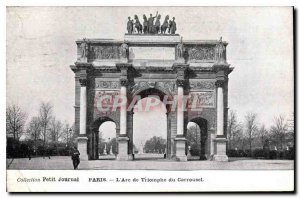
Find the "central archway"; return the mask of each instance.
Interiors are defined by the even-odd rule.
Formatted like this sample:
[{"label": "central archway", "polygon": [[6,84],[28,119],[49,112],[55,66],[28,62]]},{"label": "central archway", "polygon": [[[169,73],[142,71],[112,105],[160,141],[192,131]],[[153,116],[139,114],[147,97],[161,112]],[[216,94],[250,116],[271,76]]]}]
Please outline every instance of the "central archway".
[{"label": "central archway", "polygon": [[150,88],[141,91],[135,95],[139,99],[135,101],[135,105],[132,111],[133,125],[133,130],[131,138],[133,140],[130,147],[135,160],[142,159],[158,159],[171,158],[171,133],[168,126],[169,122],[168,118],[169,114],[168,110],[169,106],[163,103],[165,97],[169,97],[169,95],[160,90],[154,88]]}]

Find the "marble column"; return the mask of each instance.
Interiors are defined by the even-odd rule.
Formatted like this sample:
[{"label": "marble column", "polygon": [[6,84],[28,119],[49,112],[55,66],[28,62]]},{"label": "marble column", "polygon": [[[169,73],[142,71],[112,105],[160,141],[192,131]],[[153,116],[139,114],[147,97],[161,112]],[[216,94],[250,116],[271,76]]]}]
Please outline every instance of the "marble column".
[{"label": "marble column", "polygon": [[176,148],[176,160],[179,161],[187,161],[186,148],[186,139],[184,135],[184,90],[183,88],[184,84],[184,80],[177,80],[177,104],[177,132],[175,140]]},{"label": "marble column", "polygon": [[86,122],[87,106],[86,102],[87,98],[86,86],[87,80],[85,79],[79,79],[81,87],[80,90],[80,126],[79,135],[77,139],[78,149],[80,153],[80,159],[83,160],[88,160],[87,149],[87,141],[88,139],[86,133]]},{"label": "marble column", "polygon": [[228,161],[228,158],[226,154],[226,147],[227,139],[224,133],[224,97],[223,92],[224,80],[218,80],[216,81],[217,93],[217,135],[215,139],[214,140],[215,143],[213,160],[218,161]]},{"label": "marble column", "polygon": [[126,79],[123,77],[121,77],[120,82],[121,87],[120,90],[120,94],[122,98],[122,99],[126,100],[126,102],[122,102],[120,108],[120,134],[118,138],[117,137],[118,143],[118,151],[117,160],[122,161],[126,161],[131,159],[128,154],[128,147],[129,139],[127,133],[127,79]]}]

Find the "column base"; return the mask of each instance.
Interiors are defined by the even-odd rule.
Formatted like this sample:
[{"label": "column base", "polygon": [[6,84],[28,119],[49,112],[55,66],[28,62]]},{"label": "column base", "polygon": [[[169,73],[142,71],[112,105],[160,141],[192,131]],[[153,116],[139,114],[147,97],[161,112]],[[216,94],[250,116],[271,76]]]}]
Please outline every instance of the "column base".
[{"label": "column base", "polygon": [[118,154],[116,159],[119,161],[128,161],[133,159],[132,155],[129,155],[128,152],[128,144],[129,138],[127,137],[119,137],[117,138],[118,142]]},{"label": "column base", "polygon": [[214,161],[224,162],[228,162],[228,156],[226,155],[214,155],[212,159]]},{"label": "column base", "polygon": [[176,160],[179,161],[187,161],[186,148],[186,139],[182,137],[183,138],[179,137],[181,138],[175,138],[176,150]]},{"label": "column base", "polygon": [[77,138],[77,146],[78,150],[80,153],[80,160],[85,161],[89,160],[88,159],[87,148],[87,144],[88,138],[85,136],[80,136],[78,137]]},{"label": "column base", "polygon": [[215,139],[214,140],[215,146],[214,150],[214,154],[212,160],[214,161],[218,161],[227,162],[228,160],[228,156],[226,154],[226,147],[227,139],[225,138],[217,138]]}]

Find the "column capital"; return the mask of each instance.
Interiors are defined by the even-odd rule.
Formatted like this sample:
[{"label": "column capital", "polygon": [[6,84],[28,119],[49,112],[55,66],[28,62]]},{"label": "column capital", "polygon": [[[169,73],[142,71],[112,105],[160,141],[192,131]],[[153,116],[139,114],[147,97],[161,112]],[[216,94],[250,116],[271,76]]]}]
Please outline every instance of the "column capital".
[{"label": "column capital", "polygon": [[217,88],[219,87],[223,87],[225,83],[225,80],[216,80],[215,84]]},{"label": "column capital", "polygon": [[86,86],[87,84],[87,79],[85,78],[79,78],[80,85],[82,86]]},{"label": "column capital", "polygon": [[120,82],[120,86],[127,86],[128,84],[128,79],[125,77],[121,77],[119,81]]},{"label": "column capital", "polygon": [[182,87],[186,84],[186,80],[184,79],[177,79],[176,82],[178,87]]}]

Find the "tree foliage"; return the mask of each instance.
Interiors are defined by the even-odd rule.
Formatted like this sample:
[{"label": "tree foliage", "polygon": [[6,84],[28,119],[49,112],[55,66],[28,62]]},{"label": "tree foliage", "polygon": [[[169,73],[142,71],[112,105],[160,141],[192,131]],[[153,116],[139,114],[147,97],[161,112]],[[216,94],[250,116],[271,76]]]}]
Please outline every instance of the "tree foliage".
[{"label": "tree foliage", "polygon": [[164,139],[161,137],[153,136],[153,137],[146,141],[144,147],[145,152],[148,153],[164,153],[166,148],[166,139]]}]

